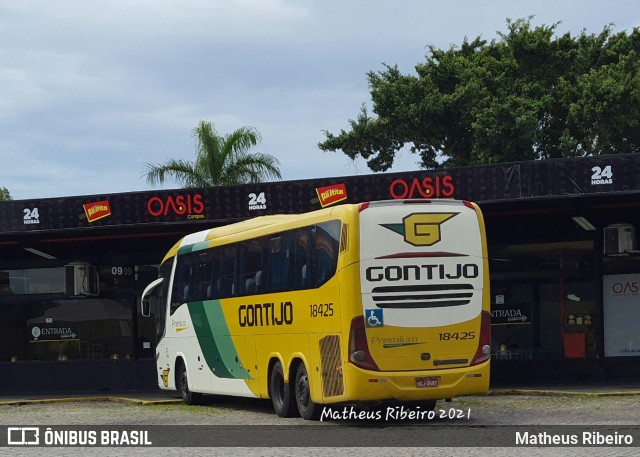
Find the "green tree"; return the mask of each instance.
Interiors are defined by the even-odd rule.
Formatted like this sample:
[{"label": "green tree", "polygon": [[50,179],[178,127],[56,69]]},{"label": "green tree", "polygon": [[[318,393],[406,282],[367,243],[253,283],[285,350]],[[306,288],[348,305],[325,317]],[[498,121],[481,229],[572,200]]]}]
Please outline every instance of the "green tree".
[{"label": "green tree", "polygon": [[326,139],[318,145],[324,151],[342,150],[350,158],[363,157],[372,171],[383,171],[391,168],[396,152],[405,147],[419,155],[421,167],[432,168],[575,156],[640,152],[640,29],[614,34],[608,25],[600,34],[556,35],[557,25],[532,27],[530,18],[507,22],[507,31],[489,43],[479,37],[471,41],[465,38],[461,46],[443,50],[430,47],[424,63],[416,64],[416,75],[404,75],[394,66],[385,66],[384,71],[367,73],[374,116],[363,106],[357,119],[349,121],[350,130],[342,130],[337,135],[324,131]]},{"label": "green tree", "polygon": [[218,135],[211,122],[201,121],[193,131],[193,135],[196,141],[196,158],[195,162],[183,160],[169,160],[162,164],[153,164],[147,163],[147,181],[150,185],[163,184],[166,177],[170,177],[185,187],[208,187],[262,182],[267,179],[281,179],[278,160],[273,156],[266,154],[248,152],[252,147],[256,146],[261,139],[259,132],[254,128],[245,126],[223,136]]},{"label": "green tree", "polygon": [[0,187],[0,201],[8,201],[12,200],[12,196],[10,194],[9,190],[5,187]]}]

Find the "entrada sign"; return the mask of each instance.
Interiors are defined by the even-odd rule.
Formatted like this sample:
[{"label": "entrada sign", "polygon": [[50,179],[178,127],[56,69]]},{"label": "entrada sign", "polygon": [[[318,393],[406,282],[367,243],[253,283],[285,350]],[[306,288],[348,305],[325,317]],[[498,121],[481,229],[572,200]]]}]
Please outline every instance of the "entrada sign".
[{"label": "entrada sign", "polygon": [[491,316],[492,316],[491,325],[531,324],[531,303],[504,303],[502,304],[492,304]]}]

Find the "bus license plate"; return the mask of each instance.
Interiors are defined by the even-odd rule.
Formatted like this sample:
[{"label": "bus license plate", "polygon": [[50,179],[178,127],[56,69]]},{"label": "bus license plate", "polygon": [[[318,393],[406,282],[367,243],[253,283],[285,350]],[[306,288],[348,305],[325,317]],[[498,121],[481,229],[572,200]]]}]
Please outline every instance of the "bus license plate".
[{"label": "bus license plate", "polygon": [[440,377],[418,377],[420,378],[415,378],[416,386],[418,388],[439,387]]}]

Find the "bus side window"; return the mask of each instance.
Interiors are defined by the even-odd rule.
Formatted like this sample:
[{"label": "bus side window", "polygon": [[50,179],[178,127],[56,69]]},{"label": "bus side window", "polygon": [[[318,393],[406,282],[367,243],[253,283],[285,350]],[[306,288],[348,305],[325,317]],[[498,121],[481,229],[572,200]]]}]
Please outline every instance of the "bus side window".
[{"label": "bus side window", "polygon": [[268,273],[266,280],[265,291],[270,292],[284,291],[289,288],[290,267],[289,238],[286,232],[275,236],[270,237],[268,241],[268,256],[266,266]]},{"label": "bus side window", "polygon": [[293,278],[292,289],[297,290],[313,287],[313,279],[315,268],[314,252],[313,248],[315,235],[315,227],[304,227],[293,232],[292,259],[293,266],[292,270]]},{"label": "bus side window", "polygon": [[315,245],[316,269],[315,286],[318,287],[326,282],[335,274],[337,267],[338,249],[339,251],[340,221],[331,221],[319,225],[316,230]]},{"label": "bus side window", "polygon": [[254,239],[240,243],[237,250],[238,256],[238,267],[236,285],[238,286],[237,295],[247,295],[256,293],[256,275],[258,271],[262,270],[262,260],[263,248],[261,239]]},{"label": "bus side window", "polygon": [[199,301],[209,300],[213,298],[212,281],[213,260],[211,250],[205,250],[207,251],[198,252],[197,255],[198,262],[196,280],[196,287],[197,287],[195,299]]},{"label": "bus side window", "polygon": [[217,280],[219,285],[219,298],[226,298],[237,295],[236,272],[236,251],[235,246],[226,246],[219,248],[219,264],[220,268]]},{"label": "bus side window", "polygon": [[216,299],[221,298],[220,287],[221,283],[220,278],[220,269],[219,250],[213,249],[211,252],[211,262],[212,266],[211,269],[211,282],[209,286],[208,293],[208,299]]}]

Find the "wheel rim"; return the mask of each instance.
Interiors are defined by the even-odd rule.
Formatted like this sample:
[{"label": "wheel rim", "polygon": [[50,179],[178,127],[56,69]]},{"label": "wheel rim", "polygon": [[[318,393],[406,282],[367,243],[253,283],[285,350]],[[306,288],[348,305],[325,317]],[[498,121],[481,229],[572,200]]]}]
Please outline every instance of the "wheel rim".
[{"label": "wheel rim", "polygon": [[188,385],[186,371],[183,371],[183,372],[181,376],[181,386],[182,396],[185,400],[188,396],[189,390]]},{"label": "wheel rim", "polygon": [[308,407],[310,398],[308,375],[305,373],[299,377],[296,387],[296,393],[299,403],[305,407]]}]

